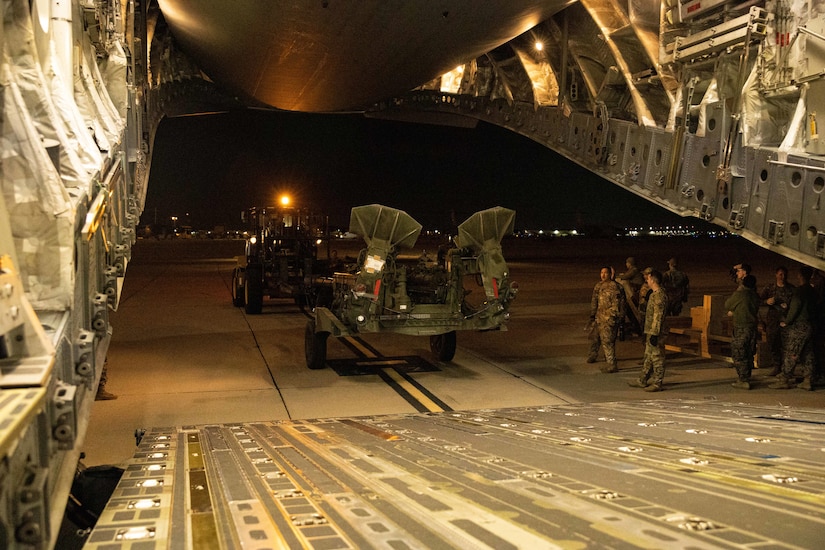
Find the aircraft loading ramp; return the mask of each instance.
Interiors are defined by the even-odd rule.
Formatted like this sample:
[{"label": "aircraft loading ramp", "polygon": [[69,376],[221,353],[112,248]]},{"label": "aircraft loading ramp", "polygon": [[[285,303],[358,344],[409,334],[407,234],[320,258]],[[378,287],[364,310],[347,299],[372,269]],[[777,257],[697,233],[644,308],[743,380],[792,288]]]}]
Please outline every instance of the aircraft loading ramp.
[{"label": "aircraft loading ramp", "polygon": [[825,469],[822,464],[825,411],[677,400],[574,405],[300,421],[157,428],[147,431],[85,548],[532,548],[813,548],[820,545],[825,521]]}]

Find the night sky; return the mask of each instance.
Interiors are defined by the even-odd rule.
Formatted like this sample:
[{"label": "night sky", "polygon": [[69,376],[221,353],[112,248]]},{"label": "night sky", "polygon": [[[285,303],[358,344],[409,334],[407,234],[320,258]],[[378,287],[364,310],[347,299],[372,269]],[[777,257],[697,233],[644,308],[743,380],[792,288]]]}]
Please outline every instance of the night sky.
[{"label": "night sky", "polygon": [[622,227],[643,224],[695,224],[699,220],[683,219],[625,191],[525,137],[483,122],[471,129],[371,120],[359,115],[321,115],[249,111],[238,113],[196,116],[163,120],[156,135],[146,207],[140,223],[167,223],[173,214],[183,221],[187,213],[193,228],[210,229],[217,224],[240,229],[240,212],[248,207],[273,205],[279,192],[289,192],[300,204],[329,214],[333,226],[347,229],[350,207],[375,203],[405,210],[426,228],[453,231],[452,219],[459,223],[477,211],[499,205],[516,210],[516,229],[548,229],[600,225]]}]

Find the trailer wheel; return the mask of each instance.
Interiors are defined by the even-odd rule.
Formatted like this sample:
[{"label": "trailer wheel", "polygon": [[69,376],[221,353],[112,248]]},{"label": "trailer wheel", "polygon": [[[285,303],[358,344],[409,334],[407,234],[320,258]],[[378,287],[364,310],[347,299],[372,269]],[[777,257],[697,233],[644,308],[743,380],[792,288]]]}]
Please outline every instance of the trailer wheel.
[{"label": "trailer wheel", "polygon": [[233,270],[232,283],[232,302],[234,307],[241,307],[245,305],[245,288],[243,271],[237,267]]},{"label": "trailer wheel", "polygon": [[326,367],[327,341],[330,332],[315,332],[315,319],[311,319],[307,323],[305,331],[305,350],[306,362],[309,369],[322,369]]},{"label": "trailer wheel", "polygon": [[249,265],[244,272],[244,294],[245,310],[247,314],[260,314],[262,310],[263,300],[263,271],[262,266],[254,265]]},{"label": "trailer wheel", "polygon": [[453,359],[456,351],[456,330],[442,334],[430,336],[430,344],[431,350],[437,357],[441,361],[448,362]]}]

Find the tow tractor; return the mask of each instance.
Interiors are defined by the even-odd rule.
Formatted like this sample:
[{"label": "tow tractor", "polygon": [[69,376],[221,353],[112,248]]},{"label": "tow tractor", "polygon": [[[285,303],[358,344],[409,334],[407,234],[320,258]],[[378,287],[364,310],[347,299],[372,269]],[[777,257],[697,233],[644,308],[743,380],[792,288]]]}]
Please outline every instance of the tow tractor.
[{"label": "tow tractor", "polygon": [[319,290],[316,306],[305,330],[305,352],[307,366],[311,369],[325,368],[328,336],[343,337],[363,333],[392,332],[413,335],[429,336],[431,350],[440,361],[452,361],[456,351],[456,332],[460,330],[505,330],[511,301],[517,296],[518,285],[512,281],[501,248],[501,238],[513,232],[515,211],[497,207],[475,213],[458,227],[458,235],[452,239],[452,246],[441,249],[434,261],[426,255],[406,259],[399,254],[400,249],[413,249],[423,227],[404,211],[374,204],[352,208],[349,231],[363,237],[366,243],[352,272],[334,273],[328,286]]},{"label": "tow tractor", "polygon": [[289,206],[288,199],[283,198],[280,207],[253,207],[241,213],[241,220],[248,225],[244,256],[237,258],[239,264],[233,269],[232,286],[232,303],[238,307],[244,307],[247,314],[261,314],[264,297],[277,298],[292,298],[301,307],[315,302],[314,291],[316,278],[331,275],[329,259],[319,258],[318,249],[324,242],[329,243],[326,216]]}]

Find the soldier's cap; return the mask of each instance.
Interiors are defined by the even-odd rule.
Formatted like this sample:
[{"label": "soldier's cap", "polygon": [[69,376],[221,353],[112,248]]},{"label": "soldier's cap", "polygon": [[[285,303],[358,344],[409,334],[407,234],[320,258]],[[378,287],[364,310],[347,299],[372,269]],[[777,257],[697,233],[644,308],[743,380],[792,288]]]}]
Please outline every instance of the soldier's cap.
[{"label": "soldier's cap", "polygon": [[675,265],[678,263],[676,258],[674,257],[672,257],[666,261],[670,265]]},{"label": "soldier's cap", "polygon": [[653,270],[653,268],[652,267],[648,267],[644,269],[643,272],[644,275],[649,275]]}]

